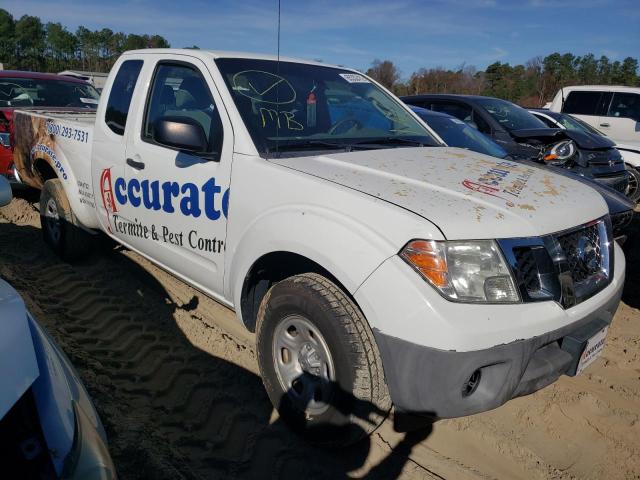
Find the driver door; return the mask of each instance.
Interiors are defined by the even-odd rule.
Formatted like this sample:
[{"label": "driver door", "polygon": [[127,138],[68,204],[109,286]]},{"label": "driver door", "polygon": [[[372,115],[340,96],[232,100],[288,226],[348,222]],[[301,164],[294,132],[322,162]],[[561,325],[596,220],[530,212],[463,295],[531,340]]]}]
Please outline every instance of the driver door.
[{"label": "driver door", "polygon": [[[214,296],[220,296],[223,291],[224,263],[233,138],[230,122],[224,110],[219,108],[222,103],[209,72],[204,63],[197,59],[181,56],[172,61],[166,54],[151,67],[154,71],[144,107],[140,109],[136,121],[138,135],[132,135],[127,146],[125,172],[128,200],[121,210],[121,216],[134,224],[131,228],[133,235],[128,235],[128,243],[179,276],[185,277],[198,287]],[[206,152],[190,153],[158,143],[155,133],[160,121],[169,120],[194,123],[201,126],[207,140]],[[146,228],[135,228],[139,224]]]}]

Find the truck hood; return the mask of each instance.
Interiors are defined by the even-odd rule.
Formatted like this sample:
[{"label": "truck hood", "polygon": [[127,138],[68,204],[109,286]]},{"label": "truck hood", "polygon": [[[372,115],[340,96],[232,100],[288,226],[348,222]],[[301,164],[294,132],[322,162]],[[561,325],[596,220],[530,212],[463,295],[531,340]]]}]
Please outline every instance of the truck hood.
[{"label": "truck hood", "polygon": [[39,376],[37,361],[25,306],[17,292],[0,278],[0,420],[8,412]]},{"label": "truck hood", "polygon": [[585,223],[605,215],[608,209],[601,196],[592,189],[575,181],[538,168],[461,149],[445,147],[385,149],[311,156],[278,158],[269,160],[274,163],[333,182],[387,201],[412,212],[434,223],[448,239],[478,239],[523,237],[549,234]]},{"label": "truck hood", "polygon": [[615,144],[611,140],[603,136],[570,130],[551,128],[541,128],[539,129],[528,129],[514,130],[509,132],[514,139],[519,142],[531,140],[536,140],[546,144],[554,143],[565,139],[566,138],[573,140],[581,149],[591,150],[612,148]]},{"label": "truck hood", "polygon": [[523,160],[518,162],[527,165],[544,170],[572,179],[597,191],[602,197],[606,203],[609,213],[613,215],[635,209],[635,203],[628,198],[623,194],[601,182],[591,178],[582,176],[568,169],[558,166],[538,164],[529,160]]}]

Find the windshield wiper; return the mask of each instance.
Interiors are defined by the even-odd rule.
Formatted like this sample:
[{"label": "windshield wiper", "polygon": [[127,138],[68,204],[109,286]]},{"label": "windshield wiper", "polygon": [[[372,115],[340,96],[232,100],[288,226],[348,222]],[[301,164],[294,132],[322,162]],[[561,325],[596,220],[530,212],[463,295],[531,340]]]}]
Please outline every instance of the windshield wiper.
[{"label": "windshield wiper", "polygon": [[348,152],[352,149],[353,145],[344,143],[310,139],[311,140],[304,140],[292,142],[288,141],[275,145],[270,148],[267,147],[267,154],[275,154],[279,152],[306,150],[320,150],[324,149],[341,150]]},{"label": "windshield wiper", "polygon": [[365,145],[408,145],[420,147],[433,146],[429,144],[418,140],[409,139],[401,137],[395,137],[392,136],[388,137],[379,137],[367,139],[364,139],[360,141],[354,142],[354,145],[358,147],[362,147]]}]

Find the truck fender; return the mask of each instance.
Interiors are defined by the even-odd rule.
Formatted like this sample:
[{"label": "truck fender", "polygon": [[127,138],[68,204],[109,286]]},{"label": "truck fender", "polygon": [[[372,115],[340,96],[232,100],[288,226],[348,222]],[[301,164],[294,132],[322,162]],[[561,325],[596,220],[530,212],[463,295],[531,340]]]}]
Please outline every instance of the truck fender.
[{"label": "truck fender", "polygon": [[[38,164],[43,161],[49,166],[51,170],[61,182],[64,191],[70,204],[72,211],[80,223],[80,227],[89,230],[98,226],[96,222],[95,209],[92,205],[87,204],[79,190],[79,183],[75,175],[71,169],[62,149],[58,149],[54,154],[55,158],[52,157],[49,152],[36,150],[32,155],[31,161],[33,173],[38,178],[42,176],[38,170]],[[53,177],[41,179],[43,183]],[[94,202],[91,198],[89,201]]]},{"label": "truck fender", "polygon": [[315,262],[335,277],[349,293],[353,294],[369,275],[385,260],[396,253],[399,247],[383,237],[376,231],[354,218],[330,209],[314,205],[291,205],[279,207],[266,211],[247,226],[239,235],[237,240],[229,239],[228,245],[237,245],[231,252],[227,251],[229,262],[226,269],[228,273],[225,283],[225,296],[233,301],[238,319],[242,321],[241,305],[244,281],[255,263],[268,254],[276,252],[290,252]]}]

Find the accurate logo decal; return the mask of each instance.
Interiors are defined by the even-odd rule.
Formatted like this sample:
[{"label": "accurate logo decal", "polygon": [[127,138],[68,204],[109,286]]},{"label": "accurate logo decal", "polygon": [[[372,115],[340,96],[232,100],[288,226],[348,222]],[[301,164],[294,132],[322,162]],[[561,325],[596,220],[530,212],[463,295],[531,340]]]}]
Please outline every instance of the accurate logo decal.
[{"label": "accurate logo decal", "polygon": [[200,236],[196,230],[175,232],[163,225],[147,224],[140,222],[136,219],[132,221],[125,219],[118,214],[119,208],[129,205],[135,209],[140,208],[153,211],[161,211],[168,214],[178,213],[182,215],[197,218],[203,216],[212,221],[216,221],[228,215],[229,193],[228,187],[222,194],[222,187],[216,183],[215,176],[209,179],[200,186],[189,182],[182,184],[173,181],[141,180],[132,177],[128,182],[120,176],[112,180],[111,167],[103,170],[100,179],[101,198],[108,217],[108,229],[110,233],[119,233],[134,237],[155,240],[179,246],[188,246],[195,250],[218,253],[224,250],[224,241]]},{"label": "accurate logo decal", "polygon": [[526,186],[528,181],[535,172],[533,168],[524,168],[520,164],[504,161],[496,164],[475,180],[464,179],[461,184],[467,189],[502,199],[506,202],[507,206],[512,207],[515,205],[512,200],[513,198],[518,199]]},{"label": "accurate logo decal", "polygon": [[104,169],[101,175],[100,182],[101,193],[103,204],[107,212],[107,217],[109,221],[108,228],[109,232],[113,233],[111,229],[111,216],[117,212],[117,209],[113,195],[113,191],[111,179],[111,168],[107,169]]}]

